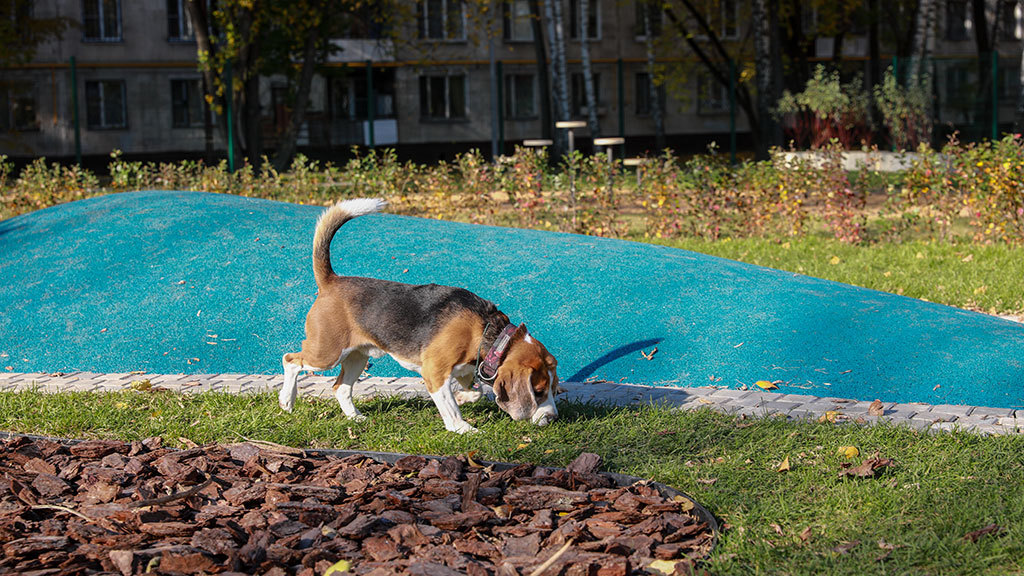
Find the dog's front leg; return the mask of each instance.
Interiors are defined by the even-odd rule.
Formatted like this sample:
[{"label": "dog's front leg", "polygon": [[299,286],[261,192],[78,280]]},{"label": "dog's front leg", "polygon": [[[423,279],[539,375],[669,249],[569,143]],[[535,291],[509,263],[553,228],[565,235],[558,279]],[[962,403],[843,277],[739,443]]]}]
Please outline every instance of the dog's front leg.
[{"label": "dog's front leg", "polygon": [[478,432],[478,430],[463,419],[455,396],[449,383],[450,377],[450,370],[442,370],[425,365],[422,374],[431,397],[438,409],[447,430],[461,434],[472,432]]},{"label": "dog's front leg", "polygon": [[469,403],[479,401],[483,396],[482,390],[473,390],[474,377],[475,372],[471,371],[468,373],[461,374],[457,376],[453,374],[449,381],[449,385],[453,391],[456,402],[459,406]]}]

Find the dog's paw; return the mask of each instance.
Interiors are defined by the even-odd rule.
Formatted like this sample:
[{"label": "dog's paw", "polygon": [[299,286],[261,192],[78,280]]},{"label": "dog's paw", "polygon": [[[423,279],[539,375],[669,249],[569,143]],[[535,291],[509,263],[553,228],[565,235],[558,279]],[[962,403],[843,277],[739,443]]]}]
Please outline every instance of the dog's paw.
[{"label": "dog's paw", "polygon": [[455,424],[452,428],[448,428],[449,431],[454,432],[460,434],[475,433],[479,433],[479,430],[466,422],[462,421]]},{"label": "dog's paw", "polygon": [[460,406],[464,404],[478,401],[483,397],[483,393],[478,390],[460,390],[455,393],[456,404]]},{"label": "dog's paw", "polygon": [[366,416],[360,413],[356,413],[351,415],[346,415],[347,419],[348,419],[354,422],[363,422],[369,420]]},{"label": "dog's paw", "polygon": [[292,413],[294,406],[294,399],[289,399],[279,398],[279,405],[281,409],[287,412]]},{"label": "dog's paw", "polygon": [[545,426],[557,419],[557,414],[553,414],[549,412],[545,412],[543,413],[539,413],[534,416],[532,420],[533,423],[538,426]]}]

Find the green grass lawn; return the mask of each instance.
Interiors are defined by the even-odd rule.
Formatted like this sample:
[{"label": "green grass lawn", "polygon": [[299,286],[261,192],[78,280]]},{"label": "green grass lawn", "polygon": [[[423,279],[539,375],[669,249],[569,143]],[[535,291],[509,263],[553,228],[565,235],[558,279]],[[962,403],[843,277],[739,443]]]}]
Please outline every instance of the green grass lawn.
[{"label": "green grass lawn", "polygon": [[[456,454],[476,450],[480,459],[564,465],[585,450],[603,456],[605,470],[654,479],[687,492],[711,510],[726,527],[707,567],[714,574],[1024,574],[1024,437],[987,437],[966,433],[928,434],[886,425],[872,427],[763,419],[744,420],[706,410],[685,412],[657,406],[617,408],[588,404],[562,404],[559,420],[544,429],[511,420],[490,403],[463,407],[466,416],[482,433],[463,437],[445,432],[434,405],[422,400],[383,399],[360,404],[369,421],[355,424],[344,419],[334,400],[299,401],[293,414],[281,412],[273,395],[177,394],[153,392],[43,394],[38,392],[0,393],[0,429],[64,437],[136,439],[159,435],[174,446],[182,437],[198,443],[255,439],[302,447],[363,449],[428,454]],[[843,462],[858,463],[876,453],[895,462],[873,478],[840,477]],[[963,536],[995,522],[1002,530],[972,543]],[[837,451],[846,445],[858,448],[860,455],[850,460]],[[779,465],[787,457],[792,470],[779,472]]]},{"label": "green grass lawn", "polygon": [[851,245],[813,235],[807,237],[787,239],[743,239],[712,242],[695,239],[663,241],[657,243],[745,262],[964,308],[981,310],[991,313],[1024,313],[1024,293],[1021,280],[1024,276],[1024,248],[1005,245],[958,244],[929,242],[883,243]]}]

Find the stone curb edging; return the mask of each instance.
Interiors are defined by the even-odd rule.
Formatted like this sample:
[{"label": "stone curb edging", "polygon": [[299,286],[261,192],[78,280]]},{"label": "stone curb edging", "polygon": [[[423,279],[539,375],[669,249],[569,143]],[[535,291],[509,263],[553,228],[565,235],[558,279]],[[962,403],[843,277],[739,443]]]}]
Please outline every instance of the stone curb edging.
[{"label": "stone curb edging", "polygon": [[[867,423],[887,422],[906,425],[919,430],[963,430],[986,434],[1024,434],[1024,409],[1018,409],[915,403],[883,403],[883,416],[868,415],[870,402],[839,398],[710,387],[677,388],[595,381],[561,383],[568,390],[560,399],[620,405],[665,403],[684,409],[709,408],[727,413],[752,417],[784,417],[794,420],[820,419],[825,416],[829,421]],[[39,390],[46,392],[99,392],[131,389],[134,382],[147,380],[154,387],[182,393],[213,391],[232,393],[274,392],[280,386],[282,375],[220,374],[173,374],[76,372],[72,373],[26,373],[0,372],[0,392]],[[428,397],[421,379],[409,377],[367,377],[355,383],[353,396],[364,399],[375,396]],[[299,380],[300,394],[328,398],[333,396],[334,377],[307,375]]]}]

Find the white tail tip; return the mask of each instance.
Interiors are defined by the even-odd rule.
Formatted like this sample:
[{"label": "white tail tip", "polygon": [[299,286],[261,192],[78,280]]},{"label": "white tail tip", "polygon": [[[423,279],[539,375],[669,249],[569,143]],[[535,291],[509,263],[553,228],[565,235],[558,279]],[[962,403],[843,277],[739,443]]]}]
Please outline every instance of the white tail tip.
[{"label": "white tail tip", "polygon": [[387,206],[387,202],[383,199],[375,198],[362,198],[346,200],[337,203],[333,208],[341,210],[354,217],[377,212],[383,209]]}]

